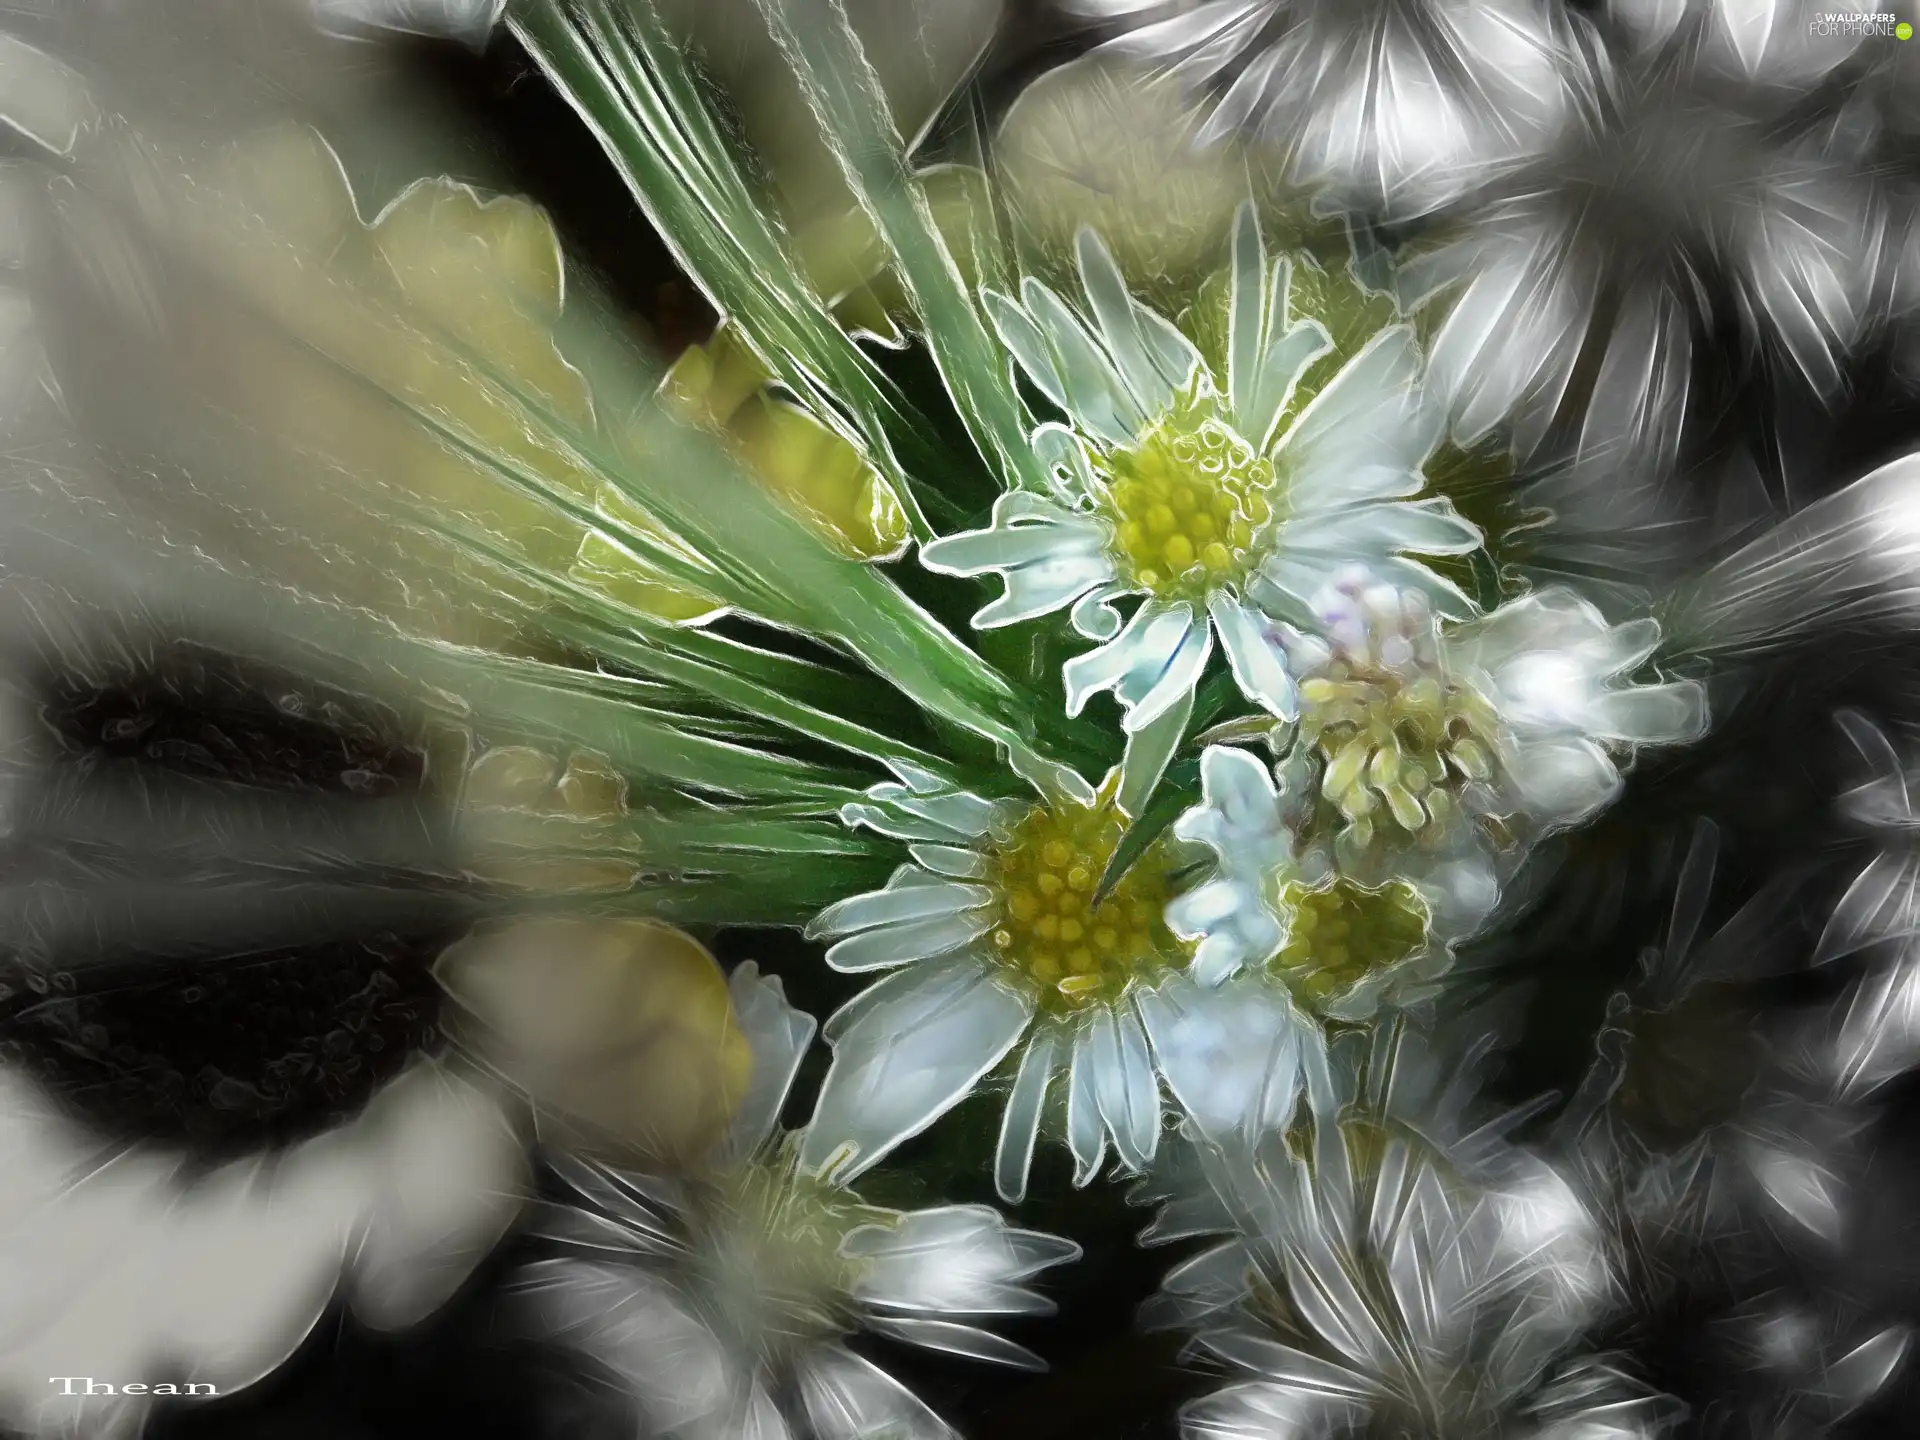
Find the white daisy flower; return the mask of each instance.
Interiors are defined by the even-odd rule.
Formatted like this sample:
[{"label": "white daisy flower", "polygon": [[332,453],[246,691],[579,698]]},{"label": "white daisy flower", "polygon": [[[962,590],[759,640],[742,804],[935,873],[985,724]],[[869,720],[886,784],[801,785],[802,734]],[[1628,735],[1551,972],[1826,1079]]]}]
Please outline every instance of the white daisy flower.
[{"label": "white daisy flower", "polygon": [[1414,1433],[1442,1440],[1497,1434],[1632,1437],[1656,1434],[1663,1406],[1581,1352],[1580,1337],[1611,1296],[1610,1272],[1600,1227],[1565,1180],[1539,1160],[1516,1153],[1497,1184],[1474,1184],[1423,1146],[1387,1135],[1363,1120],[1353,1127],[1319,1126],[1303,1141],[1276,1134],[1256,1150],[1201,1151],[1218,1212],[1232,1218],[1231,1237],[1174,1269],[1153,1305],[1155,1319],[1195,1330],[1192,1352],[1227,1366],[1237,1379],[1182,1411],[1186,1440],[1273,1440],[1305,1434]]},{"label": "white daisy flower", "polygon": [[1163,1123],[1159,1080],[1140,1001],[1146,987],[1186,966],[1187,952],[1162,921],[1179,857],[1166,842],[1150,848],[1096,904],[1095,892],[1127,824],[1107,790],[1087,804],[1071,799],[1033,805],[935,789],[876,786],[873,803],[846,807],[842,818],[912,842],[913,864],[899,870],[885,889],[848,899],[822,912],[807,933],[831,941],[826,963],[842,972],[897,970],[844,1007],[824,1027],[835,1052],[802,1155],[805,1165],[855,1176],[952,1108],[1017,1048],[1022,1051],[1005,1112],[996,1162],[996,1184],[1010,1203],[1021,1199],[1052,1079],[1066,1077],[1066,1131],[1082,1186],[1100,1171],[1109,1138],[1123,1167],[1142,1172],[1155,1156]]},{"label": "white daisy flower", "polygon": [[[1131,298],[1104,244],[1090,231],[1080,232],[1079,256],[1092,327],[1046,286],[1028,278],[1019,304],[987,291],[989,315],[1023,371],[1071,422],[1042,424],[1032,441],[1051,471],[1052,494],[1010,493],[996,504],[990,529],[938,539],[922,548],[923,563],[941,574],[1003,576],[1006,592],[973,617],[978,629],[1009,625],[1071,607],[1074,629],[1101,644],[1063,667],[1069,714],[1078,714],[1094,693],[1111,690],[1125,709],[1129,734],[1186,710],[1217,633],[1240,689],[1274,716],[1291,717],[1297,702],[1273,620],[1308,617],[1311,597],[1341,566],[1359,558],[1424,590],[1453,614],[1472,609],[1464,594],[1410,557],[1469,554],[1482,537],[1444,498],[1415,499],[1441,426],[1419,387],[1420,356],[1409,327],[1385,329],[1280,430],[1297,378],[1331,343],[1317,321],[1289,322],[1290,265],[1283,257],[1269,268],[1252,206],[1242,208],[1233,243],[1227,375],[1219,378],[1174,325]],[[1145,597],[1125,625],[1109,602],[1132,594]]]},{"label": "white daisy flower", "polygon": [[1623,781],[1609,748],[1696,739],[1706,728],[1705,692],[1695,683],[1618,684],[1651,656],[1659,631],[1651,619],[1615,627],[1569,590],[1543,590],[1444,631],[1422,597],[1353,572],[1321,596],[1319,638],[1289,631],[1285,637],[1302,696],[1298,725],[1280,739],[1286,753],[1277,777],[1248,752],[1212,745],[1202,757],[1203,803],[1176,823],[1176,836],[1214,851],[1214,874],[1168,910],[1174,933],[1198,943],[1193,974],[1206,983],[1250,967],[1276,967],[1306,999],[1344,1018],[1368,1012],[1390,980],[1428,976],[1445,964],[1445,948],[1479,928],[1526,844],[1548,831],[1583,821],[1614,799]]},{"label": "white daisy flower", "polygon": [[1103,49],[1157,64],[1184,84],[1216,93],[1204,135],[1252,137],[1285,146],[1297,182],[1326,190],[1343,207],[1376,209],[1401,218],[1419,215],[1467,191],[1493,171],[1541,150],[1572,115],[1571,94],[1559,57],[1565,31],[1556,7],[1533,0],[1216,0],[1176,8],[1112,0],[1062,0],[1067,8],[1126,16],[1132,30]]},{"label": "white daisy flower", "polygon": [[1043,1270],[1078,1257],[1078,1246],[1053,1236],[1013,1229],[990,1207],[958,1205],[908,1212],[874,1207],[798,1163],[798,1136],[781,1136],[776,1121],[815,1022],[787,1005],[780,983],[748,964],[736,971],[729,988],[755,1056],[754,1083],[731,1135],[700,1173],[669,1181],[561,1159],[556,1168],[575,1193],[574,1205],[550,1207],[542,1237],[561,1243],[565,1253],[527,1266],[518,1285],[543,1330],[597,1361],[629,1388],[647,1433],[688,1440],[797,1435],[846,1440],[882,1435],[944,1440],[954,1432],[899,1382],[842,1343],[860,1331],[954,1354],[1033,1369],[1044,1368],[1032,1353],[978,1326],[994,1316],[1048,1314],[1052,1305],[1028,1283]]}]

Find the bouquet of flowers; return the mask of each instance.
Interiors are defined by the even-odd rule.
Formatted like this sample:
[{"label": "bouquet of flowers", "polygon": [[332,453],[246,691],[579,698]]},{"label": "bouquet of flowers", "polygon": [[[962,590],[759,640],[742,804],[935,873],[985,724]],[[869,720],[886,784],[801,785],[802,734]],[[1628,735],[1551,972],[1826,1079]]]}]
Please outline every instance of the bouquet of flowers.
[{"label": "bouquet of flowers", "polygon": [[[621,1432],[695,1440],[1062,1435],[1541,1437],[1825,1434],[1897,1415],[1914,1284],[1873,1257],[1908,1193],[1881,1173],[1920,1046],[1912,766],[1919,725],[1920,426],[1902,384],[1920,250],[1905,49],[1793,5],[1429,0],[1061,0],[1043,15],[984,15],[971,38],[839,0],[755,0],[737,53],[665,0],[319,0],[272,23],[411,43],[415,63],[510,65],[700,314],[690,327],[621,299],[621,246],[585,261],[552,176],[522,167],[535,200],[409,171],[392,131],[269,96],[196,105],[139,77],[148,55],[93,5],[26,15],[0,39],[7,385],[10,918],[18,1086],[0,1231],[0,1410],[30,1430],[98,1435],[175,1422],[179,1375],[233,1391],[275,1370],[336,1302],[363,1325],[402,1329],[454,1301],[577,1369]],[[326,1088],[323,1120],[203,1174],[201,1141],[60,1111],[76,1053],[128,1075],[89,999],[129,966],[228,987],[237,956],[278,947],[296,989],[354,965],[315,945],[426,935],[376,964],[375,999],[281,1000],[216,1029],[312,1028],[252,1081],[214,1073],[200,1100],[283,1119],[285,1094]],[[174,709],[212,711],[205,678],[234,663],[287,731],[209,720],[162,744],[149,699],[122,721],[59,723],[140,674],[200,677]],[[184,2],[157,25],[226,87],[242,61],[191,34]],[[337,755],[320,783],[267,773],[300,747]],[[104,1393],[37,1378],[120,1367]],[[388,1014],[411,994],[400,1035],[331,1014]]]}]

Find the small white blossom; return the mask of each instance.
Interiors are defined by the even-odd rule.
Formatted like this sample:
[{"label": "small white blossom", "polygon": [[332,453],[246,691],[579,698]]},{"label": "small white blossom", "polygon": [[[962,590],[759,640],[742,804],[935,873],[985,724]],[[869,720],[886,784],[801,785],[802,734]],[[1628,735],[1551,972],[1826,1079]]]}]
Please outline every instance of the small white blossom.
[{"label": "small white blossom", "polygon": [[980,1360],[1038,1369],[1037,1356],[979,1326],[994,1316],[1045,1314],[1052,1306],[1028,1283],[1043,1270],[1078,1257],[1078,1246],[1056,1237],[1011,1228],[987,1206],[954,1205],[905,1213],[866,1205],[834,1181],[810,1174],[798,1161],[797,1138],[777,1135],[777,1116],[814,1027],[812,1019],[788,1007],[779,983],[747,964],[731,980],[738,1018],[754,1049],[756,1081],[731,1135],[702,1173],[676,1179],[621,1173],[572,1159],[555,1162],[575,1202],[549,1208],[541,1233],[563,1252],[524,1268],[518,1286],[541,1329],[600,1363],[628,1388],[648,1433],[689,1440],[796,1434],[839,1440],[885,1435],[946,1440],[955,1433],[903,1385],[842,1342],[861,1331]]},{"label": "small white blossom", "polygon": [[1198,945],[1193,974],[1210,984],[1242,969],[1273,965],[1329,1012],[1349,1019],[1368,1012],[1388,984],[1428,978],[1445,964],[1445,947],[1473,932],[1493,909],[1505,878],[1531,839],[1588,818],[1616,797],[1622,783],[1614,750],[1698,738],[1707,723],[1704,692],[1694,683],[1622,684],[1653,653],[1659,630],[1651,620],[1615,627],[1569,590],[1546,589],[1444,629],[1420,597],[1355,573],[1320,597],[1318,636],[1289,632],[1284,639],[1301,686],[1302,709],[1276,776],[1249,752],[1214,745],[1202,757],[1203,802],[1176,824],[1176,834],[1215,853],[1212,875],[1170,907],[1169,925]]},{"label": "small white blossom", "polygon": [[1177,980],[1188,954],[1162,921],[1178,859],[1164,842],[1149,849],[1104,896],[1095,893],[1127,824],[1112,803],[1113,785],[1086,805],[1070,799],[1032,805],[934,789],[918,776],[919,785],[876,786],[871,803],[848,806],[842,818],[912,842],[913,864],[899,870],[885,889],[845,900],[821,912],[807,933],[831,941],[826,963],[844,972],[896,971],[844,1006],[824,1027],[835,1052],[802,1155],[804,1165],[854,1177],[958,1103],[1018,1048],[1017,1070],[1006,1103],[996,1162],[996,1184],[1005,1199],[1021,1199],[1052,1081],[1065,1079],[1065,1131],[1081,1186],[1099,1174],[1110,1142],[1123,1168],[1139,1174],[1154,1160],[1164,1121],[1153,1026],[1155,985]]},{"label": "small white blossom", "polygon": [[[921,550],[928,569],[958,575],[1000,574],[1006,592],[973,618],[979,629],[1010,625],[1069,608],[1076,631],[1101,644],[1063,667],[1069,714],[1078,714],[1093,694],[1111,690],[1124,708],[1129,734],[1186,711],[1217,634],[1241,691],[1276,717],[1291,717],[1297,702],[1274,620],[1308,617],[1312,596],[1341,567],[1358,559],[1421,589],[1454,614],[1472,610],[1465,596],[1412,557],[1469,554],[1482,537],[1444,498],[1413,499],[1426,483],[1420,467],[1438,442],[1440,423],[1420,389],[1420,356],[1410,328],[1394,326],[1374,337],[1281,432],[1281,421],[1298,378],[1331,344],[1317,321],[1289,321],[1290,264],[1281,258],[1270,269],[1251,206],[1242,209],[1233,247],[1227,374],[1223,383],[1179,329],[1131,297],[1105,246],[1083,230],[1078,254],[1093,328],[1045,285],[1028,278],[1019,304],[988,291],[989,314],[1024,373],[1071,421],[1041,425],[1032,440],[1051,473],[1052,494],[1012,492],[996,503],[991,528],[936,540]],[[1146,597],[1125,624],[1109,602],[1132,594]]]}]

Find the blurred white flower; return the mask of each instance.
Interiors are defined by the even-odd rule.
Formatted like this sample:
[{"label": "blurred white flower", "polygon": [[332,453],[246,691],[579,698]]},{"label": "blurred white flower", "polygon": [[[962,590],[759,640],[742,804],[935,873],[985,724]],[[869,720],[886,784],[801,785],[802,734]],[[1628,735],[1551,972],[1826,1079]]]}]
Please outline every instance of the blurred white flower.
[{"label": "blurred white flower", "polygon": [[[1725,280],[1747,335],[1824,395],[1839,388],[1841,360],[1876,320],[1891,254],[1886,202],[1844,138],[1811,122],[1794,128],[1742,109],[1703,83],[1691,63],[1664,50],[1615,56],[1589,43],[1579,117],[1536,162],[1490,184],[1463,213],[1462,226],[1404,267],[1402,297],[1410,303],[1445,289],[1451,302],[1429,352],[1432,383],[1448,404],[1456,437],[1468,444],[1508,421],[1529,449],[1568,403],[1579,407],[1581,454],[1658,472],[1673,463],[1687,404],[1695,333],[1710,317],[1709,281]],[[1590,393],[1569,394],[1582,354],[1595,361]]]},{"label": "blurred white flower", "polygon": [[948,1206],[905,1213],[871,1206],[800,1164],[796,1137],[778,1135],[778,1114],[813,1029],[812,1019],[788,1007],[779,983],[747,963],[730,982],[738,1020],[754,1048],[755,1086],[731,1136],[702,1173],[674,1179],[622,1173],[567,1159],[555,1163],[573,1193],[571,1204],[548,1207],[538,1232],[562,1251],[523,1269],[517,1286],[543,1331],[598,1362],[628,1388],[648,1433],[691,1440],[806,1434],[822,1440],[858,1440],[881,1435],[943,1440],[954,1433],[905,1387],[842,1342],[863,1331],[958,1355],[1032,1369],[1041,1363],[1024,1349],[977,1326],[994,1316],[1046,1314],[1052,1306],[1027,1283],[1043,1270],[1078,1257],[1079,1247],[1055,1237],[1011,1228],[987,1206]]},{"label": "blurred white flower", "polygon": [[[1074,629],[1100,645],[1064,665],[1068,712],[1077,715],[1093,694],[1110,689],[1125,709],[1128,733],[1183,721],[1217,633],[1242,692],[1276,717],[1291,718],[1297,703],[1273,619],[1309,619],[1312,596],[1340,566],[1362,559],[1463,615],[1472,602],[1417,558],[1469,553],[1482,537],[1444,498],[1412,499],[1426,484],[1421,467],[1439,438],[1439,421],[1420,390],[1420,357],[1410,328],[1382,331],[1281,430],[1296,380],[1332,343],[1317,321],[1290,322],[1288,260],[1269,266],[1251,204],[1241,210],[1234,241],[1226,376],[1220,377],[1176,326],[1133,299],[1105,247],[1090,230],[1081,233],[1079,256],[1093,330],[1047,287],[1029,277],[1019,305],[988,291],[989,315],[1023,371],[1071,422],[1042,424],[1032,440],[1052,479],[1052,494],[1010,493],[996,503],[991,529],[937,539],[921,549],[924,564],[942,574],[1003,576],[1007,592],[973,617],[979,629],[1009,625],[1070,608]],[[1132,594],[1146,597],[1124,626],[1111,601]]]},{"label": "blurred white flower", "polygon": [[1103,51],[1152,62],[1186,85],[1212,94],[1205,136],[1245,135],[1282,147],[1298,183],[1326,190],[1328,200],[1344,208],[1376,209],[1399,219],[1426,213],[1545,147],[1571,117],[1571,95],[1561,58],[1567,28],[1557,7],[1531,0],[1220,0],[1178,6],[1067,0],[1066,8],[1109,18],[1124,16],[1132,28]]},{"label": "blurred white flower", "polygon": [[1265,1440],[1359,1430],[1417,1434],[1441,1440],[1497,1434],[1559,1435],[1655,1433],[1664,1406],[1580,1351],[1581,1333],[1601,1315],[1614,1292],[1599,1225],[1565,1181],[1538,1159],[1514,1154],[1505,1184],[1483,1187],[1452,1173],[1443,1158],[1356,1118],[1351,1127],[1317,1124],[1310,1136],[1276,1134],[1257,1150],[1205,1150],[1203,1169],[1234,1233],[1170,1273],[1149,1312],[1156,1322],[1194,1329],[1193,1351],[1226,1365],[1240,1378],[1187,1407],[1181,1418],[1187,1440]]},{"label": "blurred white flower", "polygon": [[145,1146],[114,1152],[68,1121],[16,1074],[0,1074],[0,1419],[33,1435],[120,1436],[138,1433],[147,1402],[125,1396],[64,1395],[48,1376],[93,1376],[125,1384],[213,1385],[221,1395],[252,1385],[292,1355],[342,1286],[361,1321],[388,1329],[414,1324],[449,1298],[512,1221],[528,1189],[525,1146],[501,1092],[423,1059],[394,1079],[354,1120],[283,1155],[252,1157],[193,1178],[182,1158]]}]

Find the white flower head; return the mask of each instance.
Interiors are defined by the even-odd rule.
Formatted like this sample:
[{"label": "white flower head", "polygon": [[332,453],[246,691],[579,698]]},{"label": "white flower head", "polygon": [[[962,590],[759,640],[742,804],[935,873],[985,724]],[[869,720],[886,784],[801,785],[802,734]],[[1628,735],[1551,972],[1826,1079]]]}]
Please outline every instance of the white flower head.
[{"label": "white flower head", "polygon": [[[1209,0],[1128,32],[1103,49],[1154,63],[1186,86],[1216,93],[1204,135],[1251,138],[1285,147],[1296,182],[1325,190],[1331,202],[1404,218],[1425,213],[1545,146],[1572,114],[1572,96],[1559,58],[1565,37],[1554,8],[1535,0]],[[1106,8],[1138,11],[1156,7],[1134,4]]]},{"label": "white flower head", "polygon": [[[1410,306],[1444,290],[1454,297],[1429,351],[1431,381],[1460,444],[1470,445],[1505,424],[1529,450],[1567,405],[1581,353],[1599,357],[1579,427],[1581,456],[1658,473],[1674,465],[1691,389],[1694,336],[1712,304],[1706,276],[1724,275],[1751,341],[1823,394],[1839,387],[1842,357],[1877,323],[1895,256],[1886,201],[1844,127],[1790,126],[1730,95],[1685,54],[1668,45],[1611,55],[1594,41],[1577,122],[1565,127],[1544,155],[1483,188],[1454,234],[1401,268],[1401,297]],[[1756,14],[1775,7],[1739,6]]]},{"label": "white flower head", "polygon": [[1194,1349],[1237,1372],[1237,1380],[1186,1407],[1182,1433],[1191,1440],[1272,1440],[1304,1434],[1411,1432],[1441,1440],[1496,1434],[1643,1436],[1655,1433],[1662,1407],[1578,1352],[1580,1334],[1612,1292],[1599,1226],[1564,1181],[1539,1161],[1516,1156],[1508,1181],[1488,1187],[1469,1181],[1433,1152],[1358,1121],[1274,1135],[1258,1148],[1201,1151],[1219,1213],[1231,1218],[1231,1237],[1171,1271],[1153,1308],[1157,1320],[1195,1329]]},{"label": "white flower head", "polygon": [[1166,928],[1163,914],[1184,854],[1170,839],[1149,847],[1104,895],[1099,886],[1128,823],[1112,802],[1117,776],[1087,805],[1071,798],[1032,804],[893,785],[876,787],[872,802],[849,806],[844,817],[910,841],[912,859],[883,890],[849,898],[820,913],[808,935],[829,940],[826,963],[844,972],[894,970],[830,1018],[824,1030],[835,1051],[802,1156],[805,1165],[855,1177],[903,1141],[929,1127],[1018,1049],[996,1160],[996,1184],[1010,1202],[1021,1198],[1054,1078],[1065,1081],[1064,1124],[1080,1185],[1099,1174],[1110,1143],[1123,1169],[1141,1173],[1154,1158],[1163,1125],[1161,1085],[1147,1018],[1153,985],[1185,969],[1188,949]]},{"label": "white flower head", "polygon": [[[1019,304],[989,291],[985,296],[995,327],[1027,376],[1070,420],[1041,426],[1032,441],[1051,472],[1052,493],[1011,492],[996,504],[991,528],[936,540],[922,548],[923,563],[942,574],[1003,576],[1006,592],[973,617],[980,629],[1015,624],[1070,607],[1074,629],[1101,644],[1064,666],[1069,714],[1078,714],[1095,692],[1113,691],[1131,734],[1184,709],[1208,661],[1216,633],[1242,692],[1276,717],[1291,717],[1297,703],[1274,621],[1306,617],[1312,596],[1343,564],[1361,560],[1425,590],[1453,614],[1472,610],[1465,595],[1410,557],[1469,554],[1482,537],[1444,498],[1413,499],[1426,484],[1421,467],[1439,440],[1440,422],[1420,387],[1420,355],[1410,328],[1394,325],[1378,334],[1281,431],[1281,421],[1298,378],[1331,344],[1318,322],[1289,320],[1290,262],[1268,263],[1251,205],[1242,209],[1234,238],[1226,377],[1218,377],[1179,329],[1132,298],[1105,247],[1090,230],[1080,233],[1079,257],[1092,326],[1046,286],[1028,278]],[[1145,597],[1125,625],[1109,602],[1132,594]]]},{"label": "white flower head", "polygon": [[979,1326],[992,1317],[1047,1314],[1052,1305],[1028,1283],[1042,1271],[1078,1257],[1078,1246],[1056,1237],[1010,1228],[992,1208],[962,1205],[907,1212],[868,1206],[833,1180],[812,1174],[799,1163],[799,1137],[778,1134],[778,1113],[815,1025],[787,1004],[779,983],[746,964],[731,980],[739,1022],[753,1043],[757,1079],[732,1137],[703,1174],[675,1180],[625,1174],[568,1158],[555,1162],[575,1201],[551,1208],[541,1233],[563,1252],[524,1268],[518,1286],[542,1329],[605,1366],[629,1389],[649,1433],[696,1440],[730,1440],[743,1435],[809,1434],[824,1440],[859,1440],[880,1434],[942,1440],[954,1433],[906,1387],[842,1343],[859,1331],[995,1363],[1042,1368],[1031,1353]]},{"label": "white flower head", "polygon": [[1659,634],[1652,620],[1615,627],[1571,591],[1547,589],[1451,627],[1442,627],[1423,597],[1354,571],[1320,596],[1317,635],[1288,630],[1282,635],[1302,696],[1297,725],[1274,733],[1285,754],[1277,776],[1249,752],[1213,745],[1202,755],[1202,803],[1176,823],[1176,834],[1215,853],[1210,877],[1174,902],[1167,917],[1176,934],[1197,942],[1195,977],[1210,984],[1243,969],[1271,967],[1310,1003],[1344,1019],[1368,1012],[1387,985],[1429,980],[1445,965],[1446,948],[1479,928],[1498,900],[1500,884],[1532,839],[1587,818],[1612,800],[1622,786],[1615,751],[1697,738],[1706,723],[1704,692],[1694,683],[1622,684],[1651,654]]}]

